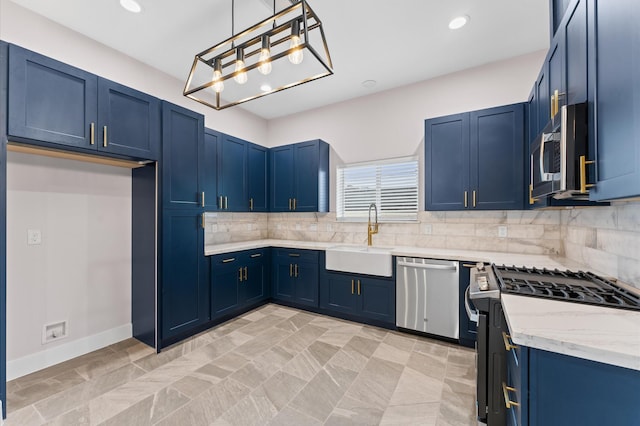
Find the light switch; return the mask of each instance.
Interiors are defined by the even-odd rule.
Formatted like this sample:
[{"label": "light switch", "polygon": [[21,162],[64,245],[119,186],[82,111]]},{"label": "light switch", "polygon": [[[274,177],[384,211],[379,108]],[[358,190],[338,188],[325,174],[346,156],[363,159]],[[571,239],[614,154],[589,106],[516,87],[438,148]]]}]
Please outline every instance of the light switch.
[{"label": "light switch", "polygon": [[42,235],[40,230],[38,229],[29,229],[27,230],[28,236],[28,242],[27,240],[28,245],[40,245],[42,242]]},{"label": "light switch", "polygon": [[502,238],[506,238],[508,234],[507,227],[508,226],[498,226],[498,237]]}]

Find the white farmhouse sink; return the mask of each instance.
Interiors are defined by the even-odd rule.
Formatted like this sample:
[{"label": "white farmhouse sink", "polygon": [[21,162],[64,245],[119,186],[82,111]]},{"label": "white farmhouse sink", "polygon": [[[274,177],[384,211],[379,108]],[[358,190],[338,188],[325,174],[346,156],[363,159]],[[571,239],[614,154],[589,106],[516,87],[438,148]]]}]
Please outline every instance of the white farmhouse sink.
[{"label": "white farmhouse sink", "polygon": [[386,247],[352,246],[345,245],[340,245],[326,248],[326,269],[330,270],[371,275],[388,277],[392,276],[392,257],[391,252],[394,248]]}]

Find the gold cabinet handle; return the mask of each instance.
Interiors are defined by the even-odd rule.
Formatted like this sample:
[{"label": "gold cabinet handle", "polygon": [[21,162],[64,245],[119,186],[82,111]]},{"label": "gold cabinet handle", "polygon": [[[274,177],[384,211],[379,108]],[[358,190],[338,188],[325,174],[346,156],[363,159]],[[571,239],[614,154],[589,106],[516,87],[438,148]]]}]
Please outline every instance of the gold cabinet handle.
[{"label": "gold cabinet handle", "polygon": [[228,198],[226,195],[224,198],[225,202],[225,204],[224,209],[227,210],[228,208]]},{"label": "gold cabinet handle", "polygon": [[254,202],[253,198],[250,198],[249,203],[250,212],[251,211],[255,210],[254,209]]},{"label": "gold cabinet handle", "polygon": [[354,287],[355,281],[353,278],[351,281],[351,294],[354,294]]},{"label": "gold cabinet handle", "polygon": [[554,111],[555,99],[555,95],[553,95],[551,96],[550,105],[550,118],[553,119],[555,115]]},{"label": "gold cabinet handle", "polygon": [[291,212],[292,208],[292,200],[293,199],[289,198],[289,209]]},{"label": "gold cabinet handle", "polygon": [[360,295],[361,295],[361,284],[360,280],[357,280],[357,294]]},{"label": "gold cabinet handle", "polygon": [[243,279],[245,282],[248,278],[248,269],[245,265],[244,270],[244,275]]},{"label": "gold cabinet handle", "polygon": [[107,147],[108,144],[107,139],[107,126],[103,126],[103,147]]},{"label": "gold cabinet handle", "polygon": [[92,122],[90,124],[90,145],[94,145],[95,143],[95,124],[96,123]]},{"label": "gold cabinet handle", "polygon": [[297,278],[299,274],[299,265],[297,264],[295,264],[295,277]]},{"label": "gold cabinet handle", "polygon": [[596,185],[593,184],[586,184],[586,165],[594,164],[596,162],[591,160],[586,160],[586,156],[580,156],[580,193],[583,194],[587,193],[587,188],[590,188]]},{"label": "gold cabinet handle", "polygon": [[250,257],[253,258],[257,258],[262,256],[262,254],[260,253],[254,253],[256,254],[251,254]]},{"label": "gold cabinet handle", "polygon": [[297,209],[297,199],[295,198],[293,198],[293,210],[296,211]]},{"label": "gold cabinet handle", "polygon": [[560,95],[558,90],[555,90],[554,95],[554,117],[559,111],[559,97]]},{"label": "gold cabinet handle", "polygon": [[517,349],[520,347],[510,342],[511,336],[509,335],[503,331],[502,334],[503,339],[505,347],[505,348],[507,351],[511,351],[513,349]]},{"label": "gold cabinet handle", "polygon": [[521,405],[517,402],[513,401],[510,400],[509,395],[509,391],[514,392],[518,391],[515,388],[507,386],[505,382],[502,382],[503,393],[505,402],[506,408],[509,409],[513,406],[515,406],[519,407]]},{"label": "gold cabinet handle", "polygon": [[204,207],[205,207],[205,192],[203,192],[205,191],[201,192],[201,206]]},{"label": "gold cabinet handle", "polygon": [[201,223],[202,229],[205,229],[205,213],[203,213],[205,212],[201,213]]},{"label": "gold cabinet handle", "polygon": [[293,264],[290,264],[290,277],[294,276],[293,275]]},{"label": "gold cabinet handle", "polygon": [[239,273],[239,281],[242,282],[243,280],[243,269],[241,266],[238,271]]},{"label": "gold cabinet handle", "polygon": [[289,253],[289,257],[300,257],[300,254],[298,253]]},{"label": "gold cabinet handle", "polygon": [[224,197],[220,196],[218,198],[218,208],[221,209],[223,208],[223,198]]},{"label": "gold cabinet handle", "polygon": [[472,202],[473,208],[476,208],[476,190],[473,190],[472,193]]},{"label": "gold cabinet handle", "polygon": [[468,208],[468,191],[464,191],[464,208]]},{"label": "gold cabinet handle", "polygon": [[539,198],[534,198],[532,194],[533,190],[533,184],[530,184],[529,187],[529,204],[532,205],[536,202],[539,201]]},{"label": "gold cabinet handle", "polygon": [[224,259],[223,258],[222,263],[228,263],[232,262],[236,260],[235,258],[226,258],[228,259]]}]

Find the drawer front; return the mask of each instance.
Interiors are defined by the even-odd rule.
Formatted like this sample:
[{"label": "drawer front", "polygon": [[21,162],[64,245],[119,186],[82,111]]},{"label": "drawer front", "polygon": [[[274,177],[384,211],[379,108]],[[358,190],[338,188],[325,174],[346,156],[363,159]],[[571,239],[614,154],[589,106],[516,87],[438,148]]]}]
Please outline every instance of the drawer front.
[{"label": "drawer front", "polygon": [[318,263],[319,257],[319,252],[315,250],[303,250],[293,249],[275,248],[273,254],[276,257],[281,260],[284,258],[288,258],[290,262],[296,263],[305,262],[314,263]]}]

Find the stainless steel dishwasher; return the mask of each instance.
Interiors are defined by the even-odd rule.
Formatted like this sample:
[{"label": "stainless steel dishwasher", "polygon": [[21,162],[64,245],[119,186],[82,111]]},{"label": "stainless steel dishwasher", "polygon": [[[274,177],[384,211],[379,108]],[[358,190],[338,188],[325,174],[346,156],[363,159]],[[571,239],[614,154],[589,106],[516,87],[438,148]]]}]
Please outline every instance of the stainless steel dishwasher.
[{"label": "stainless steel dishwasher", "polygon": [[459,339],[459,262],[451,261],[404,257],[397,257],[396,294],[396,326],[403,328],[455,339]]}]

